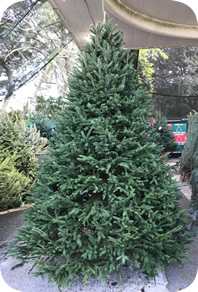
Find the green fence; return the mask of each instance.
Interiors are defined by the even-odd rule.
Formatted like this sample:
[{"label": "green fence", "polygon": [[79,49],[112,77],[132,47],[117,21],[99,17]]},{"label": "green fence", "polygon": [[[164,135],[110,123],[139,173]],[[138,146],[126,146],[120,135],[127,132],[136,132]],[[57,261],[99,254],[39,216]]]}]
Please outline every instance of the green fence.
[{"label": "green fence", "polygon": [[[47,126],[50,126],[52,128],[56,128],[56,120],[43,120],[46,122]],[[30,125],[34,125],[34,120],[25,120],[26,127],[29,128],[32,126]]]}]

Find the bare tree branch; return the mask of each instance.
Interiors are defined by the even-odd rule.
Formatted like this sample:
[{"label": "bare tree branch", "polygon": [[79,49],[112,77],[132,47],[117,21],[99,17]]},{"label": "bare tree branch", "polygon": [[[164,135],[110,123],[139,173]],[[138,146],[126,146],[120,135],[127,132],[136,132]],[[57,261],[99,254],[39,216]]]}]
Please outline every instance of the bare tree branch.
[{"label": "bare tree branch", "polygon": [[35,47],[20,47],[22,48],[17,48],[8,53],[4,60],[6,62],[9,56],[16,52],[20,51],[35,50],[39,52],[40,53],[45,56],[44,52],[43,52],[39,49]]},{"label": "bare tree branch", "polygon": [[5,99],[9,97],[13,94],[15,85],[14,82],[14,81],[13,77],[12,72],[9,65],[7,64],[5,60],[5,56],[0,56],[0,66],[1,66],[5,69],[7,77],[8,77],[8,85],[9,83],[8,91],[5,97]]}]

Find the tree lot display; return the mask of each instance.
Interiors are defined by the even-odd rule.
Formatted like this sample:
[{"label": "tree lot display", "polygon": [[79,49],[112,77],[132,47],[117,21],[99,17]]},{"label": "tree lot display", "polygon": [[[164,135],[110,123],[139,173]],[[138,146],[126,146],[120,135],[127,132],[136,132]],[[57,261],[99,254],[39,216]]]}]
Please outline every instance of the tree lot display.
[{"label": "tree lot display", "polygon": [[159,156],[160,148],[152,141],[152,137],[145,137],[148,130],[148,114],[150,110],[150,100],[147,93],[141,89],[136,71],[133,66],[133,55],[127,50],[123,50],[123,38],[122,33],[113,28],[110,22],[106,21],[91,29],[92,34],[91,43],[86,45],[79,59],[80,67],[74,70],[70,83],[70,91],[67,97],[68,101],[63,110],[58,122],[56,139],[52,140],[50,153],[43,163],[41,171],[38,176],[39,180],[35,188],[32,197],[36,205],[28,209],[24,225],[20,230],[12,249],[9,254],[20,260],[21,264],[29,262],[35,265],[35,276],[47,274],[49,280],[55,280],[59,286],[64,286],[77,277],[85,281],[92,276],[103,278],[113,271],[119,271],[123,264],[129,264],[131,269],[137,267],[149,276],[154,276],[164,263],[183,259],[185,252],[185,245],[189,240],[189,234],[186,227],[187,218],[178,206],[179,192],[176,184],[173,180],[168,167]]},{"label": "tree lot display", "polygon": [[47,142],[47,139],[41,138],[39,133],[36,128],[26,129],[25,123],[21,119],[22,117],[19,112],[14,112],[7,114],[1,111],[0,120],[0,193],[0,210],[5,210],[12,207],[18,207],[22,202],[24,198],[32,187],[35,181],[35,178],[38,167],[37,158],[36,160],[35,154],[43,148]]}]

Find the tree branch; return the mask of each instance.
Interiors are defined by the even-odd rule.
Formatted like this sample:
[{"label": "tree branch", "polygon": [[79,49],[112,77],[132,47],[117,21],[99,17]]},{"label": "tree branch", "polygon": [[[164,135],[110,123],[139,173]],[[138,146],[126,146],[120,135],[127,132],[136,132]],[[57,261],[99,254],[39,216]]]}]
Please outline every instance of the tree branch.
[{"label": "tree branch", "polygon": [[9,56],[16,52],[21,51],[26,51],[32,49],[30,50],[35,50],[39,52],[40,53],[45,56],[45,55],[42,51],[35,47],[23,47],[15,49],[7,54],[4,60],[4,62],[6,62]]},{"label": "tree branch", "polygon": [[7,95],[6,93],[5,99],[6,99],[12,95],[14,91],[14,88],[15,86],[13,77],[12,72],[9,65],[7,64],[5,60],[5,56],[0,56],[0,66],[1,66],[5,69],[7,77],[8,77],[8,86],[9,84]]}]

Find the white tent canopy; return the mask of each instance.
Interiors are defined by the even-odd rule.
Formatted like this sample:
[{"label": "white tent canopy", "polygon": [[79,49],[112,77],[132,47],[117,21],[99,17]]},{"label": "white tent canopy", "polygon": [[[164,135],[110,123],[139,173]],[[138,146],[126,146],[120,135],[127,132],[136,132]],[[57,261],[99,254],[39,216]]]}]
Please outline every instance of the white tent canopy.
[{"label": "white tent canopy", "polygon": [[[198,0],[143,0],[105,0],[105,8],[109,16],[118,26],[124,33],[125,47],[133,49],[139,48],[160,47],[198,46]],[[49,0],[56,13],[58,14],[67,28],[71,32],[79,47],[83,46],[89,39],[90,24],[97,23],[103,19],[102,4],[102,0]],[[2,0],[0,6],[0,19],[7,8],[14,3],[24,0]]]},{"label": "white tent canopy", "polygon": [[[198,46],[198,24],[197,20],[198,10],[198,1],[192,0],[135,0],[105,0],[105,8],[113,22],[118,24],[118,26],[124,33],[125,47],[134,49],[138,48],[182,46]],[[80,47],[84,45],[88,41],[90,24],[103,20],[102,5],[102,0],[49,0],[54,9],[59,15],[67,28],[72,32],[75,39]]]}]

